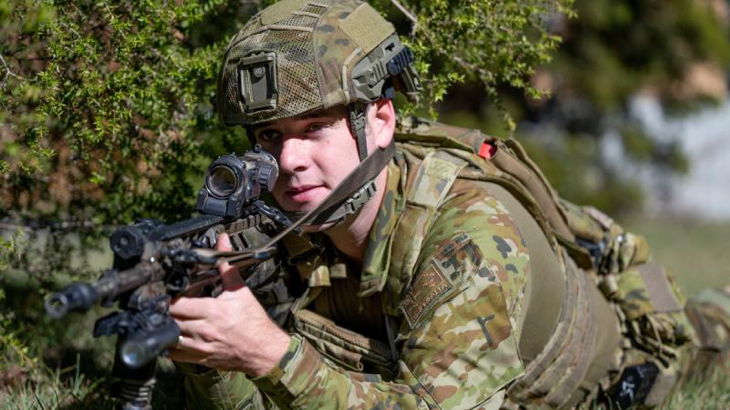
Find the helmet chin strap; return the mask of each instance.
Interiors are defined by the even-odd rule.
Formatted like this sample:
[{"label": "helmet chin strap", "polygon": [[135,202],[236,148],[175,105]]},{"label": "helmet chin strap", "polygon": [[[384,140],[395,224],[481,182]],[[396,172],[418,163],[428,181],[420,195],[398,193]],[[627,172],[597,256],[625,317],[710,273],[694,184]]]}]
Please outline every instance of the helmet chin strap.
[{"label": "helmet chin strap", "polygon": [[[375,190],[374,180],[395,155],[395,144],[393,139],[388,146],[384,148],[379,147],[363,161],[314,209],[308,212],[287,228],[280,232],[265,244],[254,249],[247,249],[235,252],[223,252],[215,251],[206,253],[209,257],[224,256],[219,262],[226,261],[236,266],[245,263],[250,263],[250,259],[264,260],[270,257],[275,250],[274,245],[285,236],[302,225],[320,225],[332,221],[337,222],[343,220],[346,216],[355,212],[374,194]],[[348,194],[355,189],[359,189],[354,195]],[[372,188],[366,187],[372,183]],[[359,194],[360,198],[354,198]],[[345,210],[341,210],[344,206]]]},{"label": "helmet chin strap", "polygon": [[[334,191],[342,187],[346,192],[356,190],[339,205],[323,210],[310,218],[310,222],[305,222],[306,225],[321,225],[331,223],[340,223],[348,216],[355,213],[360,209],[375,195],[376,189],[375,178],[384,165],[371,177],[367,178],[359,175],[350,182],[344,185],[349,180],[346,178]],[[352,172],[354,173],[362,168],[368,156],[366,133],[366,116],[363,102],[357,101],[348,105],[348,121],[351,133],[356,140],[360,162],[359,166]],[[285,212],[291,219],[296,221],[304,216],[304,212]],[[380,155],[379,149],[373,153]],[[387,159],[390,161],[392,155]]]},{"label": "helmet chin strap", "polygon": [[351,134],[356,138],[360,162],[364,161],[368,154],[365,128],[366,124],[366,116],[363,103],[359,101],[357,101],[348,105],[349,123]]}]

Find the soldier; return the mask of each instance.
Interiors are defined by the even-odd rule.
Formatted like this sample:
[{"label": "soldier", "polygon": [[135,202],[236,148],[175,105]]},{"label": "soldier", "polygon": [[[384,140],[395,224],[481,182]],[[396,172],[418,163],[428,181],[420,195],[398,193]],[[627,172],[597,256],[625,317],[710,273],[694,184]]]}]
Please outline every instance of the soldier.
[{"label": "soldier", "polygon": [[[687,311],[700,332],[696,333],[684,309],[685,300],[669,274],[651,262],[645,242],[593,208],[578,207],[560,199],[517,142],[492,139],[474,130],[451,127],[415,118],[396,118],[392,101],[396,90],[414,99],[420,88],[410,52],[399,40],[392,25],[364,2],[352,0],[282,0],[253,17],[229,43],[220,78],[218,107],[224,124],[245,126],[254,140],[278,159],[281,173],[272,194],[281,208],[295,216],[314,211],[304,235],[291,234],[284,239],[280,265],[263,292],[246,285],[237,272],[222,267],[224,291],[218,298],[179,298],[170,309],[184,335],[171,355],[185,374],[186,397],[190,408],[352,408],[462,408],[575,407],[593,401],[622,408],[659,405],[685,375],[700,343],[720,354],[727,341],[729,305],[695,305]],[[229,238],[220,236],[218,250],[230,247]],[[728,299],[722,292],[715,295],[722,304]]]}]

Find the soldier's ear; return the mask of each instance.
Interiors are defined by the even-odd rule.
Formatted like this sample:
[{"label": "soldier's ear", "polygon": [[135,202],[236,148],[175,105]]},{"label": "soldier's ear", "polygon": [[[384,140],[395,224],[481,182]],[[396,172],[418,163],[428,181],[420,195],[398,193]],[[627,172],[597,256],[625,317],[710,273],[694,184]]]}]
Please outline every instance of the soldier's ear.
[{"label": "soldier's ear", "polygon": [[395,128],[396,120],[395,112],[393,104],[390,99],[382,99],[370,104],[367,111],[366,110],[371,132],[376,146],[383,148],[387,147],[393,138]]}]

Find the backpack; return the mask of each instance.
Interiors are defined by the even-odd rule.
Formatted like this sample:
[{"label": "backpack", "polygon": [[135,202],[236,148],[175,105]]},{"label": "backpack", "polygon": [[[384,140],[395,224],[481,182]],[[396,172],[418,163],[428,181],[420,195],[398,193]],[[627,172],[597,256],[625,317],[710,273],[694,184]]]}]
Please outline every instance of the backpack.
[{"label": "backpack", "polygon": [[[611,396],[611,389],[637,366],[652,370],[633,404],[657,405],[663,402],[682,374],[689,356],[688,350],[696,344],[696,337],[684,311],[685,298],[671,274],[651,261],[649,247],[643,237],[627,231],[609,217],[592,207],[578,206],[560,198],[540,170],[515,139],[501,140],[487,136],[479,131],[450,126],[412,117],[400,121],[395,137],[398,149],[421,161],[414,184],[408,191],[407,205],[403,216],[410,222],[396,227],[393,253],[402,256],[393,260],[383,291],[392,303],[384,308],[389,315],[396,316],[402,295],[412,281],[420,243],[434,218],[439,205],[455,180],[460,177],[476,178],[498,184],[510,193],[533,217],[551,244],[566,273],[566,300],[545,301],[546,296],[533,291],[524,303],[537,308],[528,310],[526,321],[554,320],[557,324],[551,335],[530,335],[531,327],[526,327],[521,338],[520,351],[532,349],[534,358],[527,364],[525,375],[513,383],[508,392],[509,399],[520,405],[546,404],[551,407],[575,406],[578,389],[589,370],[587,365],[597,354],[594,347],[600,324],[582,311],[592,304],[607,305],[617,320],[623,346],[622,353],[601,383],[601,389]],[[559,318],[540,318],[546,303],[561,304]],[[529,346],[531,339],[550,340],[543,346]],[[427,184],[433,194],[423,195],[418,184]],[[621,405],[620,394],[618,390],[614,402]]]}]

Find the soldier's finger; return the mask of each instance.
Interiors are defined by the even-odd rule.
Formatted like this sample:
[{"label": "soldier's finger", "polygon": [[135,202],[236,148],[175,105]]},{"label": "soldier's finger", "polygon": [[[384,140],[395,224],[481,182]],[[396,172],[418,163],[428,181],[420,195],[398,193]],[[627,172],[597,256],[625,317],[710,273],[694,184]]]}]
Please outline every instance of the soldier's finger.
[{"label": "soldier's finger", "polygon": [[195,348],[196,341],[188,337],[183,336],[179,340],[176,346],[171,347],[169,350],[169,358],[176,361],[181,362],[200,363],[204,355]]},{"label": "soldier's finger", "polygon": [[175,319],[185,320],[186,319],[196,319],[208,317],[210,309],[208,301],[209,298],[201,298],[179,297],[172,300],[170,305],[169,312]]},{"label": "soldier's finger", "polygon": [[185,347],[190,348],[194,341],[201,339],[200,331],[210,327],[210,323],[204,320],[198,319],[190,319],[188,320],[177,320],[176,322],[180,330],[180,337],[176,346],[176,347],[181,348]]},{"label": "soldier's finger", "polygon": [[[215,249],[219,251],[230,251],[233,249],[231,244],[229,235],[224,232],[219,235],[217,241]],[[223,274],[222,273],[231,269],[231,265],[227,262],[222,262],[218,267],[219,273]]]},{"label": "soldier's finger", "polygon": [[218,236],[217,241],[215,248],[216,250],[223,251],[230,251],[233,249],[231,243],[229,235],[225,232],[223,232]]},{"label": "soldier's finger", "polygon": [[[235,291],[240,289],[246,285],[240,276],[237,269],[233,268],[228,262],[224,262],[218,267],[224,289],[230,291]],[[228,234],[223,233],[218,237],[218,241],[216,245],[216,249],[222,251],[230,251],[232,248]]]}]

